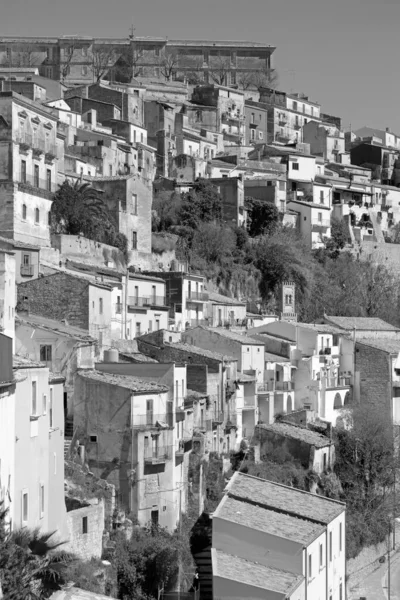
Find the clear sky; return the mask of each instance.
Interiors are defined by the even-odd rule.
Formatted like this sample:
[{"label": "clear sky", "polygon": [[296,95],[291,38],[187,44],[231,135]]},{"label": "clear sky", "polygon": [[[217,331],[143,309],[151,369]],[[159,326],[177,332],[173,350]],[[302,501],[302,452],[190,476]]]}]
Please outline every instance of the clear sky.
[{"label": "clear sky", "polygon": [[323,111],[341,117],[345,129],[351,124],[355,128],[365,125],[382,128],[388,126],[400,135],[400,77],[398,73],[400,58],[399,36],[400,14],[400,0],[269,0],[0,0],[0,35],[54,35],[75,34],[117,37],[128,36],[131,23],[135,28],[135,35],[179,38],[260,41],[277,47],[272,61],[280,76],[280,90],[305,92],[311,99],[321,103]]}]

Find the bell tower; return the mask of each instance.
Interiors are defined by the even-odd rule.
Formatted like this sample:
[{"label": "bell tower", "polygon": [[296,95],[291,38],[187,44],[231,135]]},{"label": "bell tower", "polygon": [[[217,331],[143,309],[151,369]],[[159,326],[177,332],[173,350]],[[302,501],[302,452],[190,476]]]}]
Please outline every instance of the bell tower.
[{"label": "bell tower", "polygon": [[295,283],[291,281],[283,281],[279,287],[278,296],[278,305],[279,317],[281,321],[297,322],[297,317],[295,305]]}]

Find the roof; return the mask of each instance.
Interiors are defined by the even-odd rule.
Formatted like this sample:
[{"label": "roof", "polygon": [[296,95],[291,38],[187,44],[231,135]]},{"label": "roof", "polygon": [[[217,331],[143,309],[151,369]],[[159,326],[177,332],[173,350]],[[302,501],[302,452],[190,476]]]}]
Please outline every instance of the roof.
[{"label": "roof", "polygon": [[39,361],[34,360],[28,357],[26,357],[19,355],[14,355],[13,358],[13,368],[15,369],[32,368],[45,368],[46,364]]},{"label": "roof", "polygon": [[128,376],[112,374],[107,373],[95,370],[79,370],[78,372],[81,377],[97,383],[102,383],[116,386],[127,389],[133,392],[161,393],[169,391],[168,387],[149,380],[142,380],[133,376]]},{"label": "roof", "polygon": [[201,393],[202,392],[194,391],[196,390],[187,389],[186,393],[186,397],[188,398],[190,397],[194,399],[198,399],[199,400],[207,397],[209,395],[205,392]]},{"label": "roof", "polygon": [[310,429],[292,424],[281,422],[276,422],[272,424],[267,424],[257,425],[258,429],[263,429],[282,436],[298,440],[318,448],[321,448],[332,445],[332,442],[329,438]]},{"label": "roof", "polygon": [[11,245],[15,248],[29,249],[37,251],[40,251],[40,246],[38,246],[19,241],[1,236],[0,237],[0,242],[3,242]]},{"label": "roof", "polygon": [[255,382],[257,378],[256,377],[255,375],[251,375],[243,373],[238,371],[237,374],[237,380],[241,383],[251,382]]},{"label": "roof", "polygon": [[223,519],[247,527],[296,542],[300,544],[307,545],[324,532],[325,527],[307,520],[281,513],[229,497],[225,496],[214,513],[213,517]]},{"label": "roof", "polygon": [[330,211],[331,210],[329,206],[313,203],[315,202],[310,202],[298,200],[294,200],[290,199],[287,203],[288,205],[291,204],[299,204],[303,206],[308,206],[306,207],[321,209]]},{"label": "roof", "polygon": [[49,375],[48,380],[49,384],[62,383],[64,383],[66,379],[65,378],[62,374],[49,372]]},{"label": "roof", "polygon": [[196,329],[202,329],[227,338],[245,345],[251,345],[264,346],[263,342],[259,341],[254,338],[244,335],[222,328],[215,329],[203,326],[197,326],[192,331]]},{"label": "roof", "polygon": [[282,356],[269,352],[265,351],[265,361],[268,362],[274,362],[279,363],[286,362],[290,362],[290,358]]},{"label": "roof", "polygon": [[173,343],[165,342],[163,346],[174,348],[191,354],[204,356],[204,357],[213,359],[221,362],[228,361],[237,361],[237,359],[227,355],[210,350],[207,350],[197,346],[180,342]]},{"label": "roof", "polygon": [[376,348],[390,354],[399,354],[400,350],[400,339],[394,339],[382,337],[383,338],[377,338],[365,339],[357,340],[357,344],[361,344]]},{"label": "roof", "polygon": [[55,320],[49,319],[45,317],[30,314],[28,315],[16,315],[16,322],[22,324],[26,324],[36,328],[38,328],[64,335],[73,339],[96,343],[96,340],[88,333],[90,332]]},{"label": "roof", "polygon": [[133,362],[138,363],[158,363],[158,361],[157,360],[146,355],[138,352],[134,352],[132,353],[124,351],[119,351],[119,356],[123,358],[126,358]]},{"label": "roof", "polygon": [[322,524],[328,524],[345,510],[345,504],[341,502],[300,490],[248,475],[240,472],[236,472],[231,479],[227,486],[226,490],[229,495],[246,501],[261,505],[267,508],[295,516],[307,519],[314,522]]},{"label": "roof", "polygon": [[316,333],[337,334],[342,334],[343,336],[343,332],[341,329],[330,324],[313,323],[309,323],[297,322],[297,326],[302,328],[306,328],[311,330],[315,330]]},{"label": "roof", "polygon": [[209,297],[209,301],[222,304],[224,304],[246,306],[246,303],[238,300],[218,293],[212,292],[208,292]]},{"label": "roof", "polygon": [[103,595],[96,592],[92,592],[75,587],[71,587],[71,588],[58,591],[53,593],[49,600],[112,600],[112,598]]},{"label": "roof", "polygon": [[379,318],[371,317],[353,317],[331,316],[325,315],[325,319],[337,326],[338,328],[350,331],[354,329],[359,330],[384,331],[396,331],[400,332],[399,328],[386,322]]},{"label": "roof", "polygon": [[272,591],[282,594],[289,595],[304,579],[304,575],[294,574],[257,563],[251,562],[239,557],[231,555],[216,549],[212,549],[213,575],[219,577],[239,582],[239,583]]}]

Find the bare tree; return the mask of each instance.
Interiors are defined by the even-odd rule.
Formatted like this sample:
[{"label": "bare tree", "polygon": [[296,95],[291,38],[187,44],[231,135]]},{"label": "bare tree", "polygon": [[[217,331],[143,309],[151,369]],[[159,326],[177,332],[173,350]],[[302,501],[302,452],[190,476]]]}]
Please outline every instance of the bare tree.
[{"label": "bare tree", "polygon": [[211,65],[209,69],[209,74],[212,80],[219,85],[225,85],[227,81],[227,76],[231,69],[230,59],[229,58],[218,55]]},{"label": "bare tree", "polygon": [[64,60],[60,61],[60,73],[62,83],[66,79],[70,72],[70,67],[73,57],[75,49],[75,43],[71,43],[62,47],[63,48]]},{"label": "bare tree", "polygon": [[92,52],[92,63],[91,67],[95,81],[98,82],[107,75],[109,71],[114,65],[118,59],[118,55],[114,48],[107,46],[101,46],[93,45]]},{"label": "bare tree", "polygon": [[275,88],[278,84],[278,74],[276,70],[268,68],[260,69],[252,72],[252,82],[254,87],[258,89],[264,87]]},{"label": "bare tree", "polygon": [[38,66],[43,63],[43,62],[47,53],[39,51],[36,45],[24,45],[19,49],[15,51],[11,51],[9,55],[4,57],[1,63],[10,67],[14,67],[18,68],[25,67],[33,67]]},{"label": "bare tree", "polygon": [[114,75],[117,81],[129,83],[136,77],[140,75],[141,73],[143,62],[143,52],[141,48],[131,43],[129,47],[125,47],[122,51],[113,68]]},{"label": "bare tree", "polygon": [[252,87],[253,87],[253,73],[250,71],[242,71],[237,73],[237,82],[240,88],[244,90],[246,90]]},{"label": "bare tree", "polygon": [[173,50],[165,50],[160,58],[160,67],[161,73],[165,78],[166,80],[170,81],[175,73],[176,73],[179,62],[179,56],[177,51]]}]

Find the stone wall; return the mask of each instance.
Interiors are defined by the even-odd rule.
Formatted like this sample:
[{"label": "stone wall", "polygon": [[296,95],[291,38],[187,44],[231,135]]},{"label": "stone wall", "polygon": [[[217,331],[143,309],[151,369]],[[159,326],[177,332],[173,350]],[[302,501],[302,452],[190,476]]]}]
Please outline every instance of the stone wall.
[{"label": "stone wall", "polygon": [[60,272],[58,273],[20,284],[17,291],[17,311],[26,312],[37,315],[60,321],[66,319],[70,325],[76,326],[86,330],[89,330],[89,299],[88,290],[89,286],[87,281],[72,277],[64,273]]},{"label": "stone wall", "polygon": [[[66,517],[69,542],[62,547],[66,552],[71,552],[78,556],[81,560],[89,560],[92,558],[101,558],[102,552],[102,542],[104,527],[105,512],[104,509],[104,503],[102,500],[95,504],[83,507],[68,512]],[[83,523],[85,517],[87,520],[87,533],[83,533]]]},{"label": "stone wall", "polygon": [[361,402],[368,404],[382,411],[385,411],[387,416],[390,417],[391,405],[391,379],[390,358],[389,354],[381,350],[366,345],[361,342],[357,342],[355,352],[355,371],[359,373],[360,381],[360,394]]},{"label": "stone wall", "polygon": [[80,236],[58,234],[51,236],[51,244],[54,249],[58,250],[62,258],[68,257],[72,259],[80,260],[84,263],[89,258],[90,264],[97,264],[101,266],[119,267],[122,262],[121,252],[115,247],[105,244]]},{"label": "stone wall", "polygon": [[400,244],[383,243],[379,243],[371,241],[363,241],[361,247],[357,252],[361,260],[372,260],[375,264],[379,264],[384,266],[390,270],[396,275],[400,275]]}]

